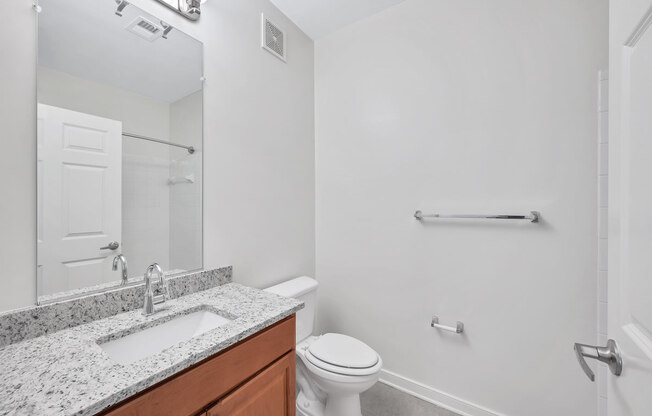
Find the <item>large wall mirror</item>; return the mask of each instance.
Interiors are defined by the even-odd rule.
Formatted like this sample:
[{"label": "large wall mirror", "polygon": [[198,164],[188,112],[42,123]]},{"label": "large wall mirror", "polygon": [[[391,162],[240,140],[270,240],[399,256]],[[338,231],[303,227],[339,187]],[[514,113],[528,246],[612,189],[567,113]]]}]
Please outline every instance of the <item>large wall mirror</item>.
[{"label": "large wall mirror", "polygon": [[157,262],[169,274],[202,268],[202,238],[203,44],[130,3],[111,0],[39,0],[41,11],[38,17],[37,142],[38,165],[37,283],[39,303],[140,281],[147,265]]}]

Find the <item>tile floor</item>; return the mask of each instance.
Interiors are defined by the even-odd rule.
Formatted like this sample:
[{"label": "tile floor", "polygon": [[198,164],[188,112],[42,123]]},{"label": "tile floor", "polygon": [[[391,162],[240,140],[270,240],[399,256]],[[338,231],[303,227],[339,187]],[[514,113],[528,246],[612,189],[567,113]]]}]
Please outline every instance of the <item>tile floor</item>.
[{"label": "tile floor", "polygon": [[379,382],[373,387],[361,395],[361,404],[363,416],[459,416],[459,415],[430,403],[412,396]]}]

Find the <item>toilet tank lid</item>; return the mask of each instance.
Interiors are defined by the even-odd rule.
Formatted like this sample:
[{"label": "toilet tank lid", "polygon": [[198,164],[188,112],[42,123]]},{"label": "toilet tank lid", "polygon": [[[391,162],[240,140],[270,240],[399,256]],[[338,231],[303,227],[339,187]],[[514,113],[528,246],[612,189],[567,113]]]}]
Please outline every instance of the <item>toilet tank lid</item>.
[{"label": "toilet tank lid", "polygon": [[315,279],[307,276],[301,276],[268,288],[263,290],[282,296],[295,298],[303,295],[309,292],[316,290],[318,283]]}]

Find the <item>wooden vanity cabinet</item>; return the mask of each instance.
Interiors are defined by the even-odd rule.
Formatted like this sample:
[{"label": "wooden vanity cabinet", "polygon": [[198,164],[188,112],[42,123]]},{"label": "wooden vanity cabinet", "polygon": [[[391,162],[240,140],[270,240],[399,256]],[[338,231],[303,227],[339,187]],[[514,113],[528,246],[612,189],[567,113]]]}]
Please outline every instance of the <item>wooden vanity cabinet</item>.
[{"label": "wooden vanity cabinet", "polygon": [[294,315],[257,333],[234,345],[122,402],[115,405],[98,414],[104,416],[144,416],[148,415],[171,416],[295,416],[295,344],[296,324]]},{"label": "wooden vanity cabinet", "polygon": [[295,379],[295,356],[293,352],[284,356],[234,391],[226,396],[213,406],[208,409],[205,416],[281,416],[294,415],[295,393],[294,385]]}]

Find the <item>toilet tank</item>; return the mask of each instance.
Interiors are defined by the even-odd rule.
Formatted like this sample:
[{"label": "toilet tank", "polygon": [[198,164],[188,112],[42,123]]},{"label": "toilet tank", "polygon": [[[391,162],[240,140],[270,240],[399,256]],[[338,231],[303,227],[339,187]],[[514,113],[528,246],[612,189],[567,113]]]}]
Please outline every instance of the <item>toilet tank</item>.
[{"label": "toilet tank", "polygon": [[265,291],[273,293],[281,296],[299,299],[305,303],[305,307],[296,313],[296,340],[297,344],[312,335],[314,324],[316,304],[316,295],[318,283],[315,279],[305,276],[295,278],[265,289]]}]

